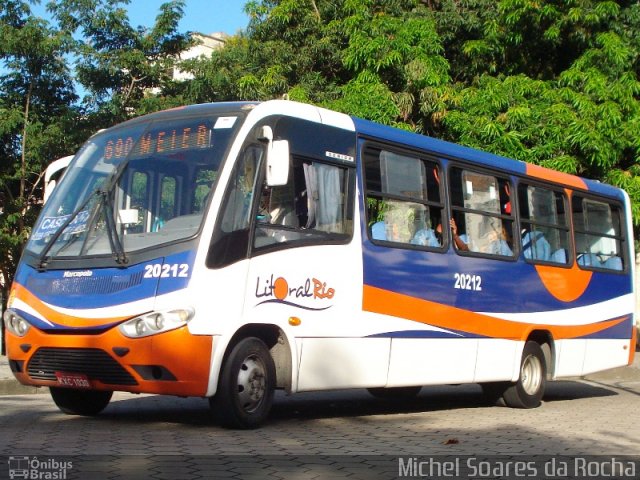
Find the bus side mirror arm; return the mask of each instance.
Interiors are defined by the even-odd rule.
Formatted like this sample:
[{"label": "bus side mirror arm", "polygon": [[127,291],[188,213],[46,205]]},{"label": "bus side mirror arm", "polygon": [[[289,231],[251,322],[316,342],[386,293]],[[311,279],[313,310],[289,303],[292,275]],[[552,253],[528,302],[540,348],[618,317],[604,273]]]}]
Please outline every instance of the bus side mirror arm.
[{"label": "bus side mirror arm", "polygon": [[286,140],[273,140],[273,134],[272,130],[269,126],[265,126],[261,129],[259,140],[267,144],[266,163],[266,182],[268,187],[282,186],[288,184],[289,162],[289,142]]}]

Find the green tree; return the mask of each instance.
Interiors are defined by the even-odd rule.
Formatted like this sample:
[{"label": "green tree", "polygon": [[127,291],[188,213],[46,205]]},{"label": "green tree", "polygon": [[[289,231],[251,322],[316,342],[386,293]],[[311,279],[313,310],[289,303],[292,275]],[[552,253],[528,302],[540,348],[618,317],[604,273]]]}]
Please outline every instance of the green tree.
[{"label": "green tree", "polygon": [[309,102],[347,112],[384,123],[414,129],[428,128],[415,123],[424,89],[442,88],[449,81],[447,62],[429,10],[416,0],[344,0],[340,1],[318,0],[264,0],[249,2],[246,7],[251,19],[247,32],[229,42],[226,47],[204,62],[193,62],[190,67],[196,78],[185,87],[185,98],[195,101],[238,99],[259,100],[287,96],[293,100]]},{"label": "green tree", "polygon": [[4,74],[0,80],[0,150],[2,157],[0,169],[0,282],[4,295],[12,280],[18,259],[38,211],[42,173],[47,162],[62,155],[73,142],[71,138],[77,113],[71,105],[76,101],[70,74],[63,57],[69,52],[71,38],[64,32],[54,29],[46,22],[31,15],[29,2],[16,0],[5,0],[0,15],[0,60]]},{"label": "green tree", "polygon": [[96,118],[96,124],[103,127],[136,115],[175,105],[176,100],[165,96],[165,90],[171,90],[174,68],[179,64],[179,55],[193,44],[190,34],[178,32],[178,24],[183,15],[185,0],[175,0],[162,4],[152,27],[131,26],[125,7],[131,0],[64,0],[49,2],[48,9],[58,21],[61,29],[80,35],[74,46],[76,62],[76,80],[90,93],[84,102]]},{"label": "green tree", "polygon": [[631,195],[635,225],[640,223],[639,143],[637,134],[640,116],[638,69],[640,57],[639,41],[634,33],[639,25],[639,7],[637,3],[604,1],[538,2],[519,0],[504,0],[498,3],[498,16],[486,20],[482,38],[467,41],[462,50],[471,58],[480,58],[476,78],[467,84],[460,84],[443,109],[441,133],[448,139],[566,172],[604,181],[625,189]]}]

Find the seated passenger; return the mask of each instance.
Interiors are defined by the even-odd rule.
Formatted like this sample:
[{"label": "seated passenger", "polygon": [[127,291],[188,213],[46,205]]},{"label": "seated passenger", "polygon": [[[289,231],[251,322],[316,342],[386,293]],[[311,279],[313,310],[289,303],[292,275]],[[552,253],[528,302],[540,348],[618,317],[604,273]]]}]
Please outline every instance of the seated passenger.
[{"label": "seated passenger", "polygon": [[564,248],[560,248],[553,253],[550,258],[550,261],[556,263],[566,264],[567,262],[567,254],[565,249]]},{"label": "seated passenger", "polygon": [[510,238],[508,231],[504,223],[501,226],[500,231],[492,233],[495,237],[489,245],[489,249],[488,253],[505,256],[512,256],[513,254],[512,250],[510,246],[509,238]]},{"label": "seated passenger", "polygon": [[522,239],[523,253],[526,259],[529,259],[546,261],[550,260],[551,254],[551,247],[548,241],[544,238],[544,234],[540,231],[533,230],[526,233]]},{"label": "seated passenger", "polygon": [[384,221],[378,221],[371,226],[371,235],[372,239],[377,240],[387,240],[386,231],[386,226]]},{"label": "seated passenger", "polygon": [[441,245],[433,229],[429,228],[422,228],[416,232],[412,239],[410,243],[414,245],[420,245],[430,247],[440,247]]},{"label": "seated passenger", "polygon": [[[455,221],[452,217],[449,222],[452,234],[453,241],[455,246],[458,250],[465,251],[469,251],[469,245],[468,247],[469,242],[468,238],[466,234],[458,235],[458,229]],[[438,233],[442,234],[442,226],[440,223],[437,228]]]},{"label": "seated passenger", "polygon": [[597,254],[591,253],[584,253],[579,255],[578,254],[577,263],[581,266],[593,267],[597,268],[603,266]]}]

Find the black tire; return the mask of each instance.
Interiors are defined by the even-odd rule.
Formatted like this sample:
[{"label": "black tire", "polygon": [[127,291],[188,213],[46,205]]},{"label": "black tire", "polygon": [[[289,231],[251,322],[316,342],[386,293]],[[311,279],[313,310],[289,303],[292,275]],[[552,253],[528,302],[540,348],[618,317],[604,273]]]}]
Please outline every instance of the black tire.
[{"label": "black tire", "polygon": [[81,390],[68,388],[50,387],[50,393],[53,400],[57,406],[63,413],[71,415],[94,416],[100,413],[109,403],[113,395],[113,391]]},{"label": "black tire", "polygon": [[535,408],[539,406],[543,397],[546,385],[546,364],[544,354],[539,344],[532,341],[527,341],[524,347],[520,367],[520,375],[518,381],[507,388],[503,394],[503,398],[507,406],[515,408]]},{"label": "black tire", "polygon": [[422,386],[409,386],[411,387],[371,388],[366,389],[371,395],[377,398],[389,400],[405,400],[415,398],[421,390]]},{"label": "black tire", "polygon": [[210,399],[210,407],[215,419],[224,426],[230,428],[249,429],[256,428],[262,424],[269,414],[272,405],[276,382],[276,374],[274,362],[265,343],[257,338],[251,337],[242,340],[234,346],[224,363],[221,372],[216,395]]}]

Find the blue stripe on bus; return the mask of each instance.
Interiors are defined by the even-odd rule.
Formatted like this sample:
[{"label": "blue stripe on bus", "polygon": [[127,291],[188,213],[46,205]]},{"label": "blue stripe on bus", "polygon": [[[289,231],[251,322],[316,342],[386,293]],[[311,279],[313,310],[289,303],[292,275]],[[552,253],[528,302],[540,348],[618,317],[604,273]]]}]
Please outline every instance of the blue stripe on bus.
[{"label": "blue stripe on bus", "polygon": [[488,338],[488,337],[476,334],[465,332],[452,330],[450,331],[424,330],[408,330],[404,331],[393,331],[370,335],[366,338],[401,338],[410,339],[414,338],[418,339],[437,338],[466,339],[481,338]]},{"label": "blue stripe on bus", "polygon": [[579,337],[583,339],[631,339],[632,329],[635,328],[633,315],[629,315],[627,319],[607,329],[591,334]]}]

